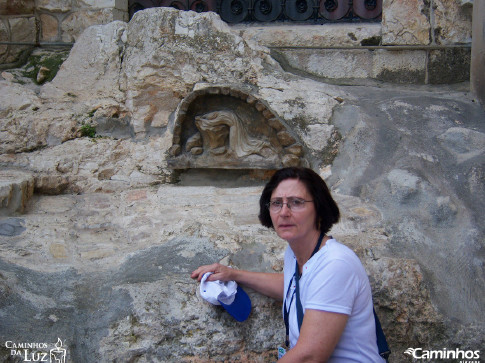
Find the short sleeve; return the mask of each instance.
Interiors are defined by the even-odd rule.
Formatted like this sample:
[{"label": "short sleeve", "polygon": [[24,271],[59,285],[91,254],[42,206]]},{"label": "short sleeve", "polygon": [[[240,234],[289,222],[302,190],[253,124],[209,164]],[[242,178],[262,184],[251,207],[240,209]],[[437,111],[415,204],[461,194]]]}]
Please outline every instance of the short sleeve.
[{"label": "short sleeve", "polygon": [[312,309],[345,314],[350,316],[359,288],[359,276],[354,265],[345,260],[341,259],[334,259],[325,264],[318,269],[318,273],[314,274],[312,278],[308,283],[305,296],[302,300],[304,309]]}]

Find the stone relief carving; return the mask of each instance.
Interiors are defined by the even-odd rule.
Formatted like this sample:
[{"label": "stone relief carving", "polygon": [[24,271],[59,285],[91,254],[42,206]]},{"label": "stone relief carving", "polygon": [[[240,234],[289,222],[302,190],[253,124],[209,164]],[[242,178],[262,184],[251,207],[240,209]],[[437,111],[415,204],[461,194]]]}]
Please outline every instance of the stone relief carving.
[{"label": "stone relief carving", "polygon": [[243,123],[235,113],[230,111],[215,111],[194,118],[196,126],[199,131],[187,141],[186,147],[187,151],[194,150],[192,146],[196,144],[199,146],[202,141],[203,150],[197,147],[195,149],[194,154],[199,154],[206,149],[210,154],[219,155],[226,153],[235,153],[238,158],[242,158],[252,154],[264,156],[263,148],[271,148],[269,141],[251,137],[248,133]]},{"label": "stone relief carving", "polygon": [[194,91],[182,101],[177,110],[173,130],[173,144],[170,150],[171,158],[168,159],[168,165],[174,169],[197,168],[227,168],[242,169],[246,168],[273,169],[284,166],[307,165],[307,161],[303,158],[304,154],[303,146],[295,139],[287,128],[269,108],[260,100],[246,92],[232,88],[211,86],[200,90]]}]

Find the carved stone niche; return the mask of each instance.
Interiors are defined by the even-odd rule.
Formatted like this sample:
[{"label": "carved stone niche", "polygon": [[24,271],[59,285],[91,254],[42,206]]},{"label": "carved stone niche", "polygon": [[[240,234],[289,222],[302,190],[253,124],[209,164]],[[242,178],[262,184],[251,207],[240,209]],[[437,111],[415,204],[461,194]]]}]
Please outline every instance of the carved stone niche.
[{"label": "carved stone niche", "polygon": [[304,149],[302,145],[282,121],[264,102],[246,91],[227,86],[209,86],[192,92],[178,105],[175,115],[172,146],[169,151],[168,167],[175,169],[203,168],[244,169],[276,169],[286,166],[306,166],[308,162],[304,158]]}]

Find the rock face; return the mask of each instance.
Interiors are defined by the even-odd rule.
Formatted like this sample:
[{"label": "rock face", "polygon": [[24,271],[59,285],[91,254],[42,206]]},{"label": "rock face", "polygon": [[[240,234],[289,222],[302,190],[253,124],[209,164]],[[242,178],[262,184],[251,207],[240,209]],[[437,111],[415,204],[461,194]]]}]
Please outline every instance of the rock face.
[{"label": "rock face", "polygon": [[[239,324],[221,309],[204,302],[189,274],[198,265],[218,261],[240,268],[280,273],[286,243],[257,223],[258,201],[262,187],[276,163],[260,169],[216,168],[172,169],[169,162],[177,146],[192,153],[192,157],[231,149],[238,156],[233,144],[227,144],[229,130],[218,130],[210,136],[183,121],[187,115],[212,120],[209,116],[192,111],[191,95],[202,95],[212,106],[211,90],[218,90],[217,100],[242,97],[233,90],[244,89],[245,101],[252,102],[288,153],[302,159],[326,178],[342,211],[342,219],[331,234],[356,251],[368,272],[373,289],[375,303],[393,351],[393,362],[408,362],[410,358],[402,354],[408,348],[477,350],[484,345],[484,244],[483,211],[485,206],[484,173],[485,112],[461,90],[330,85],[283,71],[267,50],[235,33],[213,13],[180,12],[165,7],[138,12],[130,23],[117,22],[89,28],[81,35],[53,81],[40,86],[17,84],[7,76],[0,84],[0,177],[11,185],[24,185],[21,207],[10,207],[5,186],[1,188],[0,252],[0,342],[0,360],[13,360],[10,343],[39,342],[49,351],[60,337],[71,361],[268,361],[275,361],[275,349],[285,339],[280,305],[249,290],[254,308],[248,321]],[[252,145],[256,136],[247,128]]]}]

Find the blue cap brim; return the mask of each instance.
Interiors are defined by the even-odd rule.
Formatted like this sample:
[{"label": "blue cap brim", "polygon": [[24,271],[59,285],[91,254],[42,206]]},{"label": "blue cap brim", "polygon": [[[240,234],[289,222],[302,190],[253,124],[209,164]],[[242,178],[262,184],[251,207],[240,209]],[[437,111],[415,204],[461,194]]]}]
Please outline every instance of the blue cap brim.
[{"label": "blue cap brim", "polygon": [[248,317],[251,311],[251,301],[249,297],[245,291],[238,285],[235,299],[232,304],[228,305],[225,304],[220,301],[219,302],[229,314],[235,318],[239,322],[245,321]]}]

